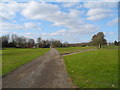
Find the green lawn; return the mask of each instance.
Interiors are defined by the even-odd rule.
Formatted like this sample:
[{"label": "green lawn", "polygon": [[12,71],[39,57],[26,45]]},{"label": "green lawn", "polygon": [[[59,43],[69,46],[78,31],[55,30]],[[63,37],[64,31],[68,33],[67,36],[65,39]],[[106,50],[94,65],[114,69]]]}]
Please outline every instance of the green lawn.
[{"label": "green lawn", "polygon": [[60,53],[61,54],[69,53],[76,52],[84,50],[96,48],[91,46],[87,46],[85,47],[73,47],[61,48],[56,48]]},{"label": "green lawn", "polygon": [[25,48],[24,49],[18,48],[7,48],[4,50],[2,50],[2,75],[4,75],[14,70],[24,64],[29,62],[38,57],[44,54],[50,50],[49,48],[33,48],[29,49]]},{"label": "green lawn", "polygon": [[73,81],[73,83],[77,86],[81,88],[114,88],[118,87],[118,50],[116,49],[107,49],[103,48],[105,49],[101,49],[93,51],[84,52],[72,55],[66,56],[64,56],[64,61],[66,65],[67,71],[69,75]]}]

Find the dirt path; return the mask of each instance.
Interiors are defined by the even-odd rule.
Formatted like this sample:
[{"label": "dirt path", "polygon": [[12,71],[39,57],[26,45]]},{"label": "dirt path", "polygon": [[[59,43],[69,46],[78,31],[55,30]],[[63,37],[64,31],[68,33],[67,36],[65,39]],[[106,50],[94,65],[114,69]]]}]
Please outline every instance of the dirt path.
[{"label": "dirt path", "polygon": [[89,50],[85,50],[77,52],[70,53],[62,54],[62,56],[65,56],[75,54],[83,52],[96,50],[98,49],[87,49]]},{"label": "dirt path", "polygon": [[3,78],[3,88],[71,88],[72,86],[72,84],[68,77],[62,57],[61,57],[56,49],[52,48],[49,52],[42,56],[34,60],[33,61],[22,66],[18,69],[4,77]]}]

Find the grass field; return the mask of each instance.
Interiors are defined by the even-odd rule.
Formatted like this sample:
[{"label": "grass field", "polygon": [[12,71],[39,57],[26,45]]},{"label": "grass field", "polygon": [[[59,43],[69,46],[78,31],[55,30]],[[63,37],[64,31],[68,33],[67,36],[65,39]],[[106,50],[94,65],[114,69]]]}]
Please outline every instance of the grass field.
[{"label": "grass field", "polygon": [[24,64],[29,62],[34,59],[44,54],[50,50],[47,48],[38,48],[32,49],[34,48],[30,49],[26,49],[28,48],[23,49],[19,48],[7,48],[4,50],[2,50],[2,75],[4,75],[14,70]]},{"label": "grass field", "polygon": [[96,48],[91,46],[87,46],[85,47],[73,47],[61,48],[56,48],[59,52],[61,54],[69,53],[76,52],[84,50]]},{"label": "grass field", "polygon": [[107,49],[103,48],[105,49],[101,49],[93,51],[84,52],[72,55],[66,56],[64,56],[64,61],[66,65],[67,71],[69,75],[73,81],[73,83],[77,86],[81,88],[114,88],[118,87],[118,50],[116,49]]}]

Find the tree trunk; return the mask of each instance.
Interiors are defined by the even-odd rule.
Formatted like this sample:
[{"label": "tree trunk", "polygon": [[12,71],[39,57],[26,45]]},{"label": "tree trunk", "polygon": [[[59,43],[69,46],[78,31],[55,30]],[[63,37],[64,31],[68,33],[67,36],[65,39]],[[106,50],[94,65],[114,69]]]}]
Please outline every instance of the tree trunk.
[{"label": "tree trunk", "polygon": [[99,44],[99,48],[101,48],[101,44]]}]

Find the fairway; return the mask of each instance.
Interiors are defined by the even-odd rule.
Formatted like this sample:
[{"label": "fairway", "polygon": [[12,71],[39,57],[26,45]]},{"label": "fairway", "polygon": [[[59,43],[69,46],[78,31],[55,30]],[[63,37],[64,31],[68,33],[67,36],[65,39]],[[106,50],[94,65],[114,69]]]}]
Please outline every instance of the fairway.
[{"label": "fairway", "polygon": [[66,65],[67,71],[72,80],[74,84],[80,88],[117,88],[118,86],[118,50],[116,49],[99,49],[99,50],[84,52],[72,55],[66,56],[64,56],[64,61]]},{"label": "fairway", "polygon": [[4,50],[2,50],[2,75],[4,75],[14,70],[22,65],[27,63],[40,56],[44,54],[50,50],[49,48],[30,48],[32,49],[24,48],[25,49],[17,48],[7,48]]},{"label": "fairway", "polygon": [[67,47],[63,48],[56,48],[59,52],[61,54],[65,54],[69,53],[82,51],[85,50],[96,48],[92,46],[87,46],[85,47],[69,47],[65,48]]}]

